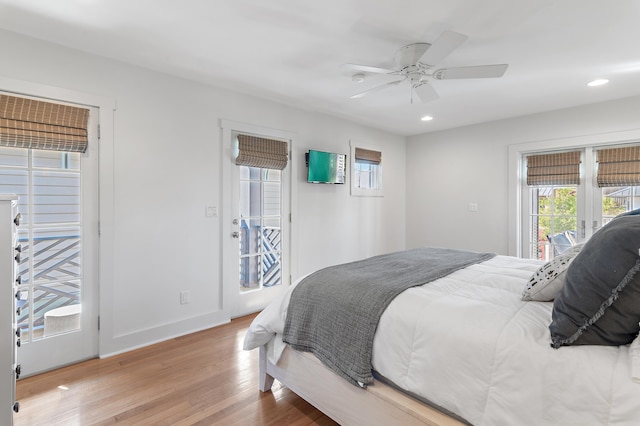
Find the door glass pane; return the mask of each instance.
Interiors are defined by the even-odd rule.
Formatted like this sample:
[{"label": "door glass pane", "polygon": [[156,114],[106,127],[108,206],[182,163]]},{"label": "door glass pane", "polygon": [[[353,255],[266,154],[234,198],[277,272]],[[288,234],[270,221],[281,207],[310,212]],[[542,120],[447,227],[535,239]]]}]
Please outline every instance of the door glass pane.
[{"label": "door glass pane", "polygon": [[261,229],[260,222],[260,218],[254,218],[248,220],[247,233],[247,245],[248,249],[247,254],[258,254],[260,250],[260,235]]},{"label": "door glass pane", "polygon": [[18,148],[0,147],[0,162],[3,166],[14,167],[27,167],[28,163],[28,150],[26,149]]},{"label": "door glass pane", "polygon": [[56,223],[65,223],[74,222],[79,223],[80,219],[80,178],[79,173],[73,173],[52,171],[40,172],[34,171],[32,179],[33,207],[33,224]]},{"label": "door glass pane", "polygon": [[250,168],[248,167],[242,166],[240,167],[239,168],[239,178],[242,182],[243,181],[249,180],[250,176]]},{"label": "door glass pane", "polygon": [[240,291],[253,290],[280,284],[282,280],[281,275],[281,252],[282,248],[281,233],[281,214],[282,210],[281,181],[281,171],[277,170],[240,166],[240,192],[239,196],[240,226],[239,236],[240,262]]},{"label": "door glass pane", "polygon": [[260,255],[254,255],[252,256],[246,256],[240,258],[240,290],[243,291],[252,290],[260,287],[260,283],[259,276],[259,263]]},{"label": "door glass pane", "polygon": [[80,170],[80,165],[81,155],[80,153],[37,150],[33,155],[33,167],[40,168],[66,170]]},{"label": "door glass pane", "polygon": [[280,182],[281,180],[281,172],[280,170],[268,169],[262,169],[264,172],[264,180],[267,181],[275,181]]},{"label": "door glass pane", "polygon": [[[22,216],[22,223],[29,223],[30,218],[29,217],[30,213],[28,200],[29,189],[28,191],[29,181],[29,175],[25,168],[16,168],[4,167],[0,162],[0,193],[7,194],[15,194],[19,196],[18,205],[18,210]],[[0,155],[0,161],[5,160],[11,160],[6,156]]]},{"label": "door glass pane", "polygon": [[265,218],[263,221],[263,228],[262,233],[264,242],[263,245],[263,251],[269,251],[269,252],[281,250],[281,232],[280,217],[276,218]]},{"label": "door glass pane", "polygon": [[263,215],[266,216],[279,216],[281,211],[281,197],[280,188],[281,186],[279,182],[266,182],[263,184],[264,192]]},{"label": "door glass pane", "polygon": [[262,264],[263,268],[263,285],[266,287],[271,287],[277,285],[281,283],[281,258],[280,253],[270,252],[272,253],[265,253],[263,256],[263,260]]},{"label": "door glass pane", "polygon": [[250,217],[251,201],[250,181],[240,181],[239,207],[239,211],[240,217]]},{"label": "door glass pane", "polygon": [[36,283],[45,282],[63,282],[80,278],[80,229],[77,227],[59,228],[35,229],[33,232],[33,263],[34,273],[33,277]]},{"label": "door glass pane", "polygon": [[52,282],[42,285],[33,286],[33,313],[32,311],[33,319],[34,339],[39,338],[36,334],[35,330],[42,330],[42,336],[46,337],[62,333],[79,330],[80,326],[79,296],[80,286],[80,280],[76,281]]},{"label": "door glass pane", "polygon": [[260,181],[252,181],[249,188],[250,192],[249,196],[250,200],[249,216],[256,217],[260,217],[261,211],[262,202],[261,185]]},{"label": "door glass pane", "polygon": [[577,188],[573,186],[560,187],[556,186],[545,186],[530,188],[532,210],[530,214],[531,243],[530,257],[544,260],[548,260],[576,245],[577,233]]},{"label": "door glass pane", "polygon": [[602,222],[603,226],[616,216],[622,213],[640,208],[640,186],[625,186],[623,187],[607,187],[602,189],[602,211],[603,213]]},{"label": "door glass pane", "polygon": [[257,180],[259,181],[263,172],[263,169],[254,167],[249,167],[249,179],[253,180]]},{"label": "door glass pane", "polygon": [[239,202],[240,216],[245,218],[252,217],[259,217],[261,210],[261,185],[260,181],[246,180],[247,181],[240,180],[240,191]]},{"label": "door glass pane", "polygon": [[18,325],[22,332],[21,342],[26,343],[55,334],[79,330],[82,265],[80,253],[81,244],[80,211],[80,154],[16,149],[14,154],[11,148],[2,148],[0,152],[0,191],[10,193],[16,193],[19,197],[18,210],[23,216],[17,235],[22,249],[18,270],[21,282],[20,291]]}]

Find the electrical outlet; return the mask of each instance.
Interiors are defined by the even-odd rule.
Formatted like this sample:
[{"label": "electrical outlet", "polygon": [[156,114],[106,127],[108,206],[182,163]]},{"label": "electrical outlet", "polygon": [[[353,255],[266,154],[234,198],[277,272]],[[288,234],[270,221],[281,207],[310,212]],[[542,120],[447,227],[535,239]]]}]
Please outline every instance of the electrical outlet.
[{"label": "electrical outlet", "polygon": [[187,290],[180,292],[180,304],[189,304],[190,302],[190,292]]}]

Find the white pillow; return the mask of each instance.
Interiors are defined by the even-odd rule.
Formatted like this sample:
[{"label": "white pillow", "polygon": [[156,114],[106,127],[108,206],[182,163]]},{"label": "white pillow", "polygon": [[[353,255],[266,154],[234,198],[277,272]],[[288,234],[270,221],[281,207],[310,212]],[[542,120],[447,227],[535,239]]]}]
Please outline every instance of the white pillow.
[{"label": "white pillow", "polygon": [[564,253],[558,256],[538,269],[531,277],[523,292],[522,301],[553,301],[562,289],[565,281],[566,271],[570,264],[580,251],[584,244],[578,244],[573,247]]}]

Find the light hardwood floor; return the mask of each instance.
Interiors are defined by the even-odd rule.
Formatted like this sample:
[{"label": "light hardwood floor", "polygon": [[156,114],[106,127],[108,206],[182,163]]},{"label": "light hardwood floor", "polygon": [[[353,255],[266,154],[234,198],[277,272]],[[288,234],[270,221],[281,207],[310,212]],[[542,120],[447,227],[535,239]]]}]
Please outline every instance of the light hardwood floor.
[{"label": "light hardwood floor", "polygon": [[213,328],[105,359],[95,359],[42,374],[19,380],[17,387],[17,398],[20,403],[20,412],[14,415],[15,426],[54,425],[195,425],[334,425],[337,424],[289,390],[276,382],[271,393],[261,393],[258,389],[258,350],[242,351],[244,334],[254,315],[235,319],[229,324]]}]

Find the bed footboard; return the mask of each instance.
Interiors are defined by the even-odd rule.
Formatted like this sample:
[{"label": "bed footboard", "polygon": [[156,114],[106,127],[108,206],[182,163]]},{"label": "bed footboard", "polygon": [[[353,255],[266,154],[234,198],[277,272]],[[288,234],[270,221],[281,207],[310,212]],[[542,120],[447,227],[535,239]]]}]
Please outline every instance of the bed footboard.
[{"label": "bed footboard", "polygon": [[462,425],[463,423],[444,414],[434,408],[420,402],[378,381],[364,389],[352,385],[329,369],[312,355],[287,348],[276,366],[267,360],[265,347],[260,347],[260,390],[264,392],[270,390],[274,380],[277,380],[341,425],[388,424],[446,426]]}]

